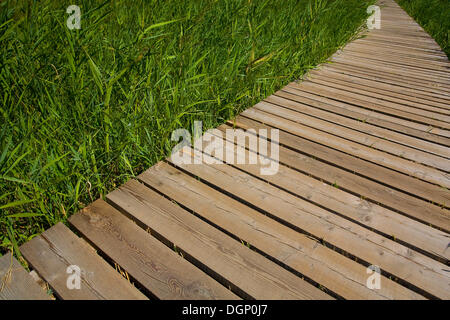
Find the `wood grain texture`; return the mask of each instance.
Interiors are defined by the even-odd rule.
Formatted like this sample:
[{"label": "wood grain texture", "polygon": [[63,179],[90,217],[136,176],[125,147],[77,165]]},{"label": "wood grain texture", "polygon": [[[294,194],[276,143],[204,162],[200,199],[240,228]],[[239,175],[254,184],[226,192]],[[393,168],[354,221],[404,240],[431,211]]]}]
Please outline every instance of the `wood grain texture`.
[{"label": "wood grain texture", "polygon": [[[182,205],[192,210],[214,224],[220,226],[240,239],[253,245],[254,247],[338,294],[347,299],[392,299],[396,297],[400,299],[421,299],[418,295],[383,277],[383,288],[379,290],[371,290],[366,285],[367,275],[365,267],[321,244],[316,240],[304,234],[297,232],[221,193],[174,168],[164,163],[159,163],[139,176],[140,180],[154,187]],[[279,199],[272,204],[276,206],[284,204]],[[200,169],[206,169],[206,165],[199,166],[191,165]],[[226,180],[222,180],[221,185],[226,184]],[[183,195],[190,194],[189,198]],[[248,189],[246,193],[252,192]]]},{"label": "wood grain texture", "polygon": [[[338,213],[369,228],[371,228],[388,236],[391,236],[408,243],[415,247],[425,251],[436,258],[446,263],[450,257],[450,253],[447,249],[448,245],[448,233],[434,229],[424,224],[411,219],[373,203],[340,189],[337,184],[329,185],[311,176],[292,169],[284,165],[280,165],[276,174],[272,175],[267,175],[267,179],[278,179],[279,183],[283,183],[285,189],[292,191],[296,194],[330,210]],[[249,172],[256,176],[261,176],[260,168],[262,164],[234,164],[236,167]],[[228,143],[224,148],[231,149],[230,152],[236,152],[234,147],[228,146]],[[248,153],[256,153],[249,149]]]},{"label": "wood grain texture", "polygon": [[275,93],[275,95],[306,104],[310,106],[335,113],[365,123],[374,125],[378,127],[387,129],[395,133],[400,133],[408,137],[414,137],[424,141],[423,144],[432,143],[444,147],[450,144],[450,139],[445,137],[439,136],[422,130],[426,128],[419,124],[406,120],[396,118],[391,116],[365,109],[360,108],[337,101],[306,92],[297,90],[288,86]]},{"label": "wood grain texture", "polygon": [[301,136],[313,141],[353,155],[366,160],[420,179],[443,187],[450,188],[450,174],[394,155],[372,148],[366,145],[360,144],[315,128],[275,115],[275,113],[268,113],[255,108],[250,108],[243,112],[242,115],[249,118],[284,130],[290,133]]},{"label": "wood grain texture", "polygon": [[176,253],[153,237],[104,201],[98,200],[77,214],[70,218],[70,223],[109,257],[123,268],[142,285],[159,299],[238,299],[233,293],[182,258]]},{"label": "wood grain texture", "polygon": [[[372,201],[387,206],[424,222],[448,231],[450,223],[450,211],[436,204],[450,203],[450,193],[442,188],[429,184],[346,154],[285,132],[280,132],[280,143],[288,148],[281,146],[279,155],[281,163],[332,184],[338,184],[341,189],[345,189]],[[242,129],[264,129],[268,130],[273,128],[243,117],[238,117],[232,124]],[[227,126],[220,126],[219,130],[226,130],[232,128]],[[416,197],[422,196],[423,200]],[[435,204],[430,203],[431,199]]]},{"label": "wood grain texture", "polygon": [[[338,93],[347,96],[362,99],[367,102],[375,103],[367,107],[379,111],[384,111],[385,113],[389,113],[395,116],[399,115],[405,118],[417,119],[418,116],[448,123],[450,118],[445,112],[433,107],[428,107],[422,104],[414,103],[408,100],[405,101],[400,99],[390,98],[388,96],[375,93],[365,89],[360,89],[355,86],[342,85],[335,83],[331,83],[315,78],[310,78],[306,81],[301,83],[294,83],[289,86],[295,89],[300,89],[304,86],[312,85],[324,90],[325,91],[318,91],[315,93],[325,93],[323,92]],[[441,125],[446,126],[443,122]]]},{"label": "wood grain texture", "polygon": [[[318,239],[324,240],[330,244],[374,265],[378,265],[384,270],[416,286],[427,290],[437,296],[446,297],[448,290],[445,284],[449,281],[442,272],[446,266],[371,231],[300,198],[280,189],[279,185],[266,183],[271,179],[257,179],[249,174],[227,165],[181,165],[182,168],[240,199],[266,212],[286,225],[304,231]],[[394,294],[397,299],[402,295]],[[403,267],[408,264],[408,268]],[[436,291],[435,287],[440,287]]]},{"label": "wood grain texture", "polygon": [[243,293],[245,297],[260,299],[329,299],[330,297],[315,287],[252,250],[208,224],[136,181],[132,180],[107,196],[108,200],[124,210],[151,230],[170,242],[187,254],[200,265],[215,273]]},{"label": "wood grain texture", "polygon": [[[282,220],[314,235],[319,239],[330,239],[331,244],[348,252],[363,260],[380,263],[383,269],[420,287],[437,297],[446,297],[450,283],[447,273],[445,272],[446,266],[417,252],[373,232],[345,219],[346,213],[342,217],[313,205],[317,203],[310,194],[316,192],[312,189],[303,189],[296,178],[295,172],[290,172],[288,179],[284,173],[280,178],[279,174],[263,176],[259,174],[259,165],[234,165],[250,174],[245,174],[226,165],[215,165],[213,169],[206,165],[194,165],[182,165],[181,167],[189,171],[221,189],[234,195]],[[293,196],[287,197],[283,190],[278,190],[279,187],[312,201],[312,203]],[[354,214],[356,221],[367,225],[370,219],[359,220]],[[425,232],[431,235],[435,232],[425,226],[421,226],[428,230]],[[441,235],[445,245],[445,235],[441,232],[436,232]],[[159,176],[153,175],[154,184],[158,180]],[[274,194],[284,194],[285,197],[277,198]],[[142,175],[147,176],[149,171],[158,169],[154,167]],[[328,204],[327,208],[332,208],[335,204]],[[316,217],[326,220],[321,223]],[[421,230],[416,235],[421,238]],[[369,243],[365,243],[364,239],[370,239]],[[159,181],[159,188],[164,189]],[[286,170],[282,165],[280,171]],[[287,204],[295,202],[292,207]],[[258,175],[259,181],[253,177]],[[256,191],[260,194],[252,196]],[[400,229],[405,226],[399,224]],[[420,223],[415,226],[421,228]],[[266,183],[271,182],[272,187]],[[331,225],[338,223],[337,227]],[[373,248],[374,243],[379,244]],[[171,193],[171,197],[177,197]],[[445,249],[441,252],[445,255]],[[408,263],[414,260],[414,264]],[[428,274],[424,279],[424,273]],[[286,212],[282,212],[284,207]],[[409,266],[406,270],[405,265]]]},{"label": "wood grain texture", "polygon": [[[380,149],[396,155],[400,155],[405,158],[437,168],[446,171],[450,166],[449,158],[450,154],[449,148],[407,136],[366,123],[360,120],[351,119],[323,110],[318,110],[302,103],[298,103],[284,97],[270,96],[264,100],[271,105],[281,106],[300,114],[297,114],[290,111],[285,113],[286,116],[291,116],[295,119],[302,117],[306,114],[329,122],[329,125],[335,126],[340,129],[339,125],[355,131],[353,140],[356,140],[354,136],[363,133],[360,141],[374,148]],[[375,138],[382,138],[381,141]],[[289,98],[295,98],[290,95]],[[312,125],[310,121],[307,122]]]},{"label": "wood grain texture", "polygon": [[50,296],[40,287],[15,258],[11,256],[11,252],[0,257],[0,300],[50,300]]},{"label": "wood grain texture", "polygon": [[[46,231],[41,235],[24,244],[21,248],[21,252],[29,263],[38,273],[52,288],[57,296],[65,300],[143,300],[147,299],[143,294],[134,287],[97,254],[91,247],[61,223],[59,223]],[[74,275],[73,269],[67,269],[74,265],[80,269],[80,288],[70,288],[67,284],[70,275]]]}]

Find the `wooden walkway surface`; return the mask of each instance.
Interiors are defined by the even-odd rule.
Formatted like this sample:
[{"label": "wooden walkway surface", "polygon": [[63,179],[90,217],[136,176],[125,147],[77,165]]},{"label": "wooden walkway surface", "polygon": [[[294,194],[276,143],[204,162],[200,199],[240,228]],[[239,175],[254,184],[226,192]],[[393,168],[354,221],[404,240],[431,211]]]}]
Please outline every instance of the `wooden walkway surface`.
[{"label": "wooden walkway surface", "polygon": [[[21,247],[22,254],[32,268],[49,284],[58,299],[315,299],[450,299],[450,174],[450,63],[433,39],[392,0],[382,0],[381,29],[370,31],[368,36],[352,42],[331,58],[332,62],[312,71],[304,81],[291,83],[218,129],[222,131],[235,127],[243,129],[279,129],[279,169],[276,175],[260,175],[260,165],[240,164],[216,164],[176,165],[169,160],[161,162],[106,196],[106,201],[98,200],[70,218],[72,231],[62,224],[56,225]],[[47,298],[18,263],[8,255],[0,258],[1,298],[32,299]],[[369,265],[381,268],[380,288],[371,289],[367,286]],[[79,266],[81,279],[79,289],[68,289],[69,266]]]}]

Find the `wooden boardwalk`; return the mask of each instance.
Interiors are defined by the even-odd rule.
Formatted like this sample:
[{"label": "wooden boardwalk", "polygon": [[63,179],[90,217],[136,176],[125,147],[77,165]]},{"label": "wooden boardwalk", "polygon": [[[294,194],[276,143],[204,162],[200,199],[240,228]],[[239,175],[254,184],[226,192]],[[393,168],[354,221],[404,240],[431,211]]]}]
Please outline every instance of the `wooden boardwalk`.
[{"label": "wooden boardwalk", "polygon": [[[369,31],[368,36],[352,42],[331,58],[332,62],[312,71],[304,81],[291,83],[219,128],[216,133],[235,127],[242,129],[279,129],[279,169],[275,175],[261,175],[261,165],[243,164],[210,164],[176,165],[169,159],[159,163],[106,196],[106,201],[98,200],[70,218],[72,230],[59,223],[21,247],[22,254],[32,268],[49,284],[58,299],[315,299],[450,299],[450,174],[450,63],[434,40],[392,0],[382,0],[381,29]],[[1,298],[31,299],[48,298],[17,262],[7,255],[0,258]],[[380,288],[368,288],[369,265],[381,268]],[[80,289],[68,287],[69,266],[77,266],[80,271]],[[246,141],[249,154],[255,151]]]}]

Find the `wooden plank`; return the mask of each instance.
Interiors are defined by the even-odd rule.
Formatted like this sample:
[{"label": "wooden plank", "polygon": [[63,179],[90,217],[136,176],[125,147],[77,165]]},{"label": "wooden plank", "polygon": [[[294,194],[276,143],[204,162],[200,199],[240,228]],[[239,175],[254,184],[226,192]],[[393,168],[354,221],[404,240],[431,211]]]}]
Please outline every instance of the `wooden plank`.
[{"label": "wooden plank", "polygon": [[405,146],[416,149],[417,150],[405,149],[407,152],[411,152],[416,155],[420,155],[427,160],[434,159],[438,162],[441,162],[445,169],[450,167],[450,163],[448,160],[450,157],[450,148],[428,142],[423,140],[410,137],[406,135],[372,125],[360,120],[352,119],[336,114],[327,108],[319,109],[313,107],[303,102],[298,102],[297,96],[292,94],[281,92],[276,92],[275,95],[270,96],[265,99],[269,103],[308,115],[312,116],[352,129],[396,143],[403,145],[399,147],[399,152]]},{"label": "wooden plank", "polygon": [[[323,98],[301,91],[295,90],[289,87],[285,87],[275,93],[274,95],[289,99],[298,102],[306,104],[313,107],[328,111],[353,119],[379,127],[387,129],[391,132],[398,133],[422,140],[430,146],[440,145],[439,146],[440,151],[436,153],[440,154],[442,150],[447,150],[450,143],[450,139],[412,128],[390,121],[392,118],[388,116],[374,117],[373,112],[360,108],[348,105],[338,103],[328,103],[326,98],[322,99]],[[416,139],[409,141],[417,141]],[[343,105],[343,107],[338,105]]]},{"label": "wooden plank", "polygon": [[[327,121],[318,119],[310,116],[275,105],[263,101],[255,105],[252,109],[260,110],[272,114],[277,115],[281,118],[288,119],[292,119],[297,123],[308,126],[351,141],[356,142],[367,147],[385,152],[386,156],[391,155],[410,160],[418,164],[425,164],[422,170],[436,176],[445,176],[445,172],[440,171],[450,169],[450,161],[444,158],[436,156],[398,144],[390,142],[386,140],[374,137],[362,132],[350,129],[343,126],[335,125],[331,124]],[[391,157],[392,161],[396,161],[396,157]],[[360,123],[361,127],[363,127],[363,123]]]},{"label": "wooden plank", "polygon": [[439,106],[446,109],[450,109],[448,105],[450,99],[448,95],[436,93],[431,91],[427,91],[427,87],[418,86],[404,80],[402,81],[394,81],[397,80],[380,74],[371,74],[364,73],[364,70],[360,70],[338,63],[333,63],[321,66],[320,66],[313,71],[321,71],[333,73],[335,75],[352,78],[352,81],[358,80],[364,85],[372,87],[379,87],[384,89],[389,92],[395,92],[424,99],[430,104],[433,103],[439,103]]},{"label": "wooden plank", "polygon": [[405,41],[405,43],[408,43],[408,40],[413,41],[417,41],[417,43],[427,48],[436,48],[436,44],[420,27],[413,23],[406,21],[402,21],[390,22],[383,16],[384,20],[383,27],[380,29],[375,29],[368,33],[368,37],[372,38],[372,37],[377,35],[381,37],[389,37],[389,39],[393,39],[401,41]]},{"label": "wooden plank", "polygon": [[411,23],[397,24],[390,24],[385,21],[383,25],[383,30],[374,30],[368,34],[368,38],[373,38],[372,36],[388,37],[392,41],[401,41],[406,40],[405,44],[408,44],[408,40],[412,41],[416,41],[421,46],[425,48],[432,48],[436,49],[436,43],[427,36],[427,34],[421,30],[415,25]]},{"label": "wooden plank", "polygon": [[394,47],[390,48],[382,45],[374,45],[372,50],[364,46],[364,42],[356,42],[346,46],[344,50],[354,51],[355,52],[368,54],[372,53],[378,57],[384,57],[384,54],[386,54],[386,58],[399,59],[399,61],[404,61],[405,58],[409,59],[410,57],[412,61],[422,62],[429,66],[444,67],[448,66],[448,60],[442,58],[444,57],[438,55],[434,55],[429,52],[416,50],[407,50],[406,48]]},{"label": "wooden plank", "polygon": [[374,61],[363,61],[349,57],[347,58],[341,55],[342,56],[333,56],[330,61],[341,63],[352,66],[356,67],[359,69],[361,68],[370,70],[370,72],[374,72],[385,73],[390,76],[393,75],[401,78],[406,77],[415,82],[432,83],[440,91],[445,93],[448,89],[448,85],[446,79],[441,79],[441,75],[430,75],[428,76],[424,73],[417,72],[416,70],[410,70],[409,72],[405,72],[402,68],[393,64],[389,64],[377,63]]},{"label": "wooden plank", "polygon": [[[25,244],[21,248],[21,252],[27,260],[44,280],[48,282],[59,298],[66,300],[120,300],[127,299],[146,300],[147,298],[138,290],[134,287],[99,256],[81,239],[74,234],[65,226],[61,222],[54,226]],[[79,267],[80,273],[80,284],[79,288],[69,288],[68,283],[69,276],[74,275],[73,271],[67,269],[72,266]]]},{"label": "wooden plank", "polygon": [[329,61],[330,63],[326,66],[334,67],[345,70],[351,70],[352,72],[364,74],[368,76],[376,76],[381,79],[390,80],[395,80],[394,84],[403,85],[407,84],[409,86],[434,96],[445,98],[449,96],[448,92],[444,85],[431,79],[423,78],[409,74],[408,75],[404,75],[396,70],[388,71],[390,70],[382,70],[370,64],[357,63],[356,65],[346,61]]},{"label": "wooden plank", "polygon": [[376,30],[374,29],[369,33],[367,37],[371,39],[377,39],[381,40],[386,43],[400,43],[410,47],[419,48],[424,48],[428,49],[441,50],[440,48],[434,40],[430,38],[416,37],[412,37],[399,34],[394,34],[396,33],[388,30],[383,31],[382,29]]},{"label": "wooden plank", "polygon": [[[376,96],[376,93],[371,92],[367,92],[364,86],[362,90],[358,90],[352,87],[344,86],[343,89],[347,91],[351,91],[357,94],[368,95],[370,96],[370,100],[375,102],[380,101],[374,98],[380,98],[383,100],[389,100],[386,105],[387,106],[404,110],[404,111],[419,114],[417,108],[421,109],[425,109],[429,110],[424,113],[424,117],[425,116],[429,118],[436,119],[432,112],[435,111],[442,112],[442,109],[438,109],[420,104],[415,104],[411,101],[407,100],[396,99],[391,97],[389,99],[389,93]],[[442,120],[448,121],[448,117]],[[329,79],[325,79],[326,82]],[[444,108],[447,109],[445,106],[444,104]],[[336,87],[338,86],[334,85]]]},{"label": "wooden plank", "polygon": [[[414,21],[412,20],[397,14],[393,15],[392,9],[388,12],[384,11],[382,29],[374,29],[372,30],[374,33],[383,31],[386,32],[394,33],[398,35],[403,35],[406,37],[412,37],[422,39],[430,39],[429,35]],[[370,31],[369,34],[370,37]]]},{"label": "wooden plank", "polygon": [[[439,48],[428,46],[422,47],[424,46],[415,46],[414,43],[409,42],[405,42],[407,43],[402,44],[402,49],[407,50],[411,48],[411,50],[432,52],[437,55],[441,55],[445,57],[447,57],[446,56],[443,51]],[[355,42],[361,42],[361,40],[369,40],[373,41],[379,45],[385,45],[387,46],[391,43],[382,41],[374,37],[370,37],[370,31],[369,33],[361,34],[361,37],[354,41]]]},{"label": "wooden plank", "polygon": [[407,22],[402,24],[397,22],[394,24],[390,24],[385,21],[384,28],[374,29],[369,32],[367,36],[369,38],[381,38],[387,41],[400,42],[410,46],[417,47],[421,47],[440,50],[440,48],[435,41],[431,38],[424,32],[418,29],[414,30],[417,26],[413,22],[412,24]]},{"label": "wooden plank", "polygon": [[392,46],[380,44],[378,45],[369,44],[368,42],[359,39],[346,45],[344,49],[357,49],[363,52],[374,52],[375,48],[377,53],[386,53],[398,55],[402,57],[414,57],[423,59],[432,62],[437,62],[448,63],[447,57],[443,54],[438,54],[418,49],[405,48],[400,46]]},{"label": "wooden plank", "polygon": [[[279,135],[280,143],[300,152],[295,152],[280,145],[279,155],[281,163],[332,184],[337,183],[340,187],[364,198],[397,210],[408,216],[440,228],[446,232],[450,232],[450,211],[402,192],[408,191],[412,194],[425,191],[427,197],[440,200],[440,203],[450,203],[450,192],[426,183],[419,183],[414,179],[350,156],[340,152],[281,131]],[[258,130],[271,128],[245,118],[239,118],[233,124],[240,128]],[[363,178],[363,176],[378,180],[379,183]],[[218,129],[225,130],[231,128],[222,126]],[[397,191],[388,185],[397,186]],[[265,137],[264,133],[259,135]],[[348,169],[346,171],[340,168]]]},{"label": "wooden plank", "polygon": [[[361,198],[344,191],[334,186],[329,185],[307,175],[294,170],[283,165],[279,165],[277,173],[271,176],[286,180],[283,184],[283,188],[341,215],[366,227],[379,232],[388,237],[392,237],[419,251],[431,256],[435,259],[447,263],[450,257],[450,253],[447,249],[448,241],[448,234],[430,227]],[[235,164],[235,166],[256,176],[260,176],[260,169],[258,165],[246,164]],[[250,154],[255,152],[248,151]]]},{"label": "wooden plank", "polygon": [[[406,96],[384,90],[378,87],[372,88],[354,83],[344,82],[339,79],[335,79],[325,72],[318,73],[313,70],[308,78],[309,82],[325,85],[333,88],[342,89],[355,93],[360,93],[368,96],[372,98],[381,99],[375,101],[386,101],[389,103],[393,103],[401,105],[399,109],[403,106],[407,106],[407,108],[403,108],[405,111],[419,114],[423,111],[427,112],[432,115],[432,118],[436,118],[442,115],[443,116],[440,120],[448,122],[450,118],[450,110],[446,108],[449,105],[443,104],[436,106],[430,106],[428,101],[415,99],[414,97]],[[418,100],[417,102],[413,100]]]},{"label": "wooden plank", "polygon": [[[327,132],[336,136],[344,138],[378,150],[438,169],[444,171],[448,171],[449,167],[448,152],[448,147],[439,146],[387,130],[382,129],[362,121],[354,120],[323,110],[319,110],[303,104],[280,97],[270,96],[266,100],[255,105],[253,108],[278,115],[283,118],[292,119],[296,122],[302,124]],[[305,110],[310,110],[305,114]]]},{"label": "wooden plank", "polygon": [[132,216],[140,223],[173,244],[184,253],[186,257],[211,273],[218,277],[245,298],[268,299],[327,299],[332,298],[312,285],[259,254],[183,209],[135,180],[131,180],[107,196],[108,200]]},{"label": "wooden plank", "polygon": [[331,69],[322,68],[320,71],[316,70],[311,70],[308,75],[312,77],[317,77],[323,80],[334,83],[344,84],[348,86],[355,86],[358,88],[363,89],[369,92],[374,92],[382,94],[386,97],[392,97],[409,101],[419,104],[424,108],[432,107],[436,110],[443,113],[450,114],[450,105],[449,107],[450,100],[445,102],[433,101],[434,99],[426,98],[419,92],[407,92],[399,86],[388,85],[383,83],[364,79],[335,72]]},{"label": "wooden plank", "polygon": [[[355,104],[364,108],[388,114],[393,116],[420,123],[437,127],[442,129],[443,135],[449,137],[450,133],[448,130],[450,126],[448,123],[441,121],[435,119],[438,117],[432,118],[420,115],[420,114],[402,110],[399,107],[390,105],[384,101],[381,103],[375,99],[371,99],[368,97],[346,91],[307,82],[300,83],[292,83],[288,86],[327,97],[331,97],[347,103]],[[426,114],[426,111],[422,112]]]},{"label": "wooden plank", "polygon": [[242,115],[249,118],[284,130],[288,132],[308,139],[318,143],[326,145],[333,148],[369,161],[420,179],[426,181],[449,188],[450,184],[449,177],[444,173],[439,171],[389,154],[330,134],[303,125],[259,110],[254,107],[243,112]]},{"label": "wooden plank", "polygon": [[[383,285],[380,290],[371,290],[366,286],[367,276],[366,267],[360,265],[354,261],[322,245],[316,241],[281,224],[230,198],[172,167],[164,163],[159,163],[139,176],[141,181],[163,193],[167,196],[200,215],[214,225],[218,225],[242,240],[252,245],[261,251],[347,299],[412,299],[421,297],[384,277],[382,278]],[[195,165],[201,169],[205,165]]]},{"label": "wooden plank", "polygon": [[[366,229],[356,224],[284,191],[275,186],[268,184],[264,176],[257,179],[244,172],[227,165],[200,165],[178,164],[181,168],[209,183],[250,204],[263,210],[283,223],[305,231],[311,235],[357,257],[359,261],[363,261],[380,266],[382,270],[386,271],[426,291],[432,291],[435,295],[443,297],[448,296],[447,286],[448,278],[443,276],[440,270],[444,268],[444,265],[409,249],[395,242]],[[403,268],[406,264],[409,268]]]},{"label": "wooden plank", "polygon": [[391,74],[386,74],[386,72],[379,72],[375,69],[371,69],[354,66],[339,62],[341,63],[331,63],[325,66],[318,67],[336,70],[338,72],[358,77],[401,87],[411,91],[418,92],[422,95],[436,99],[442,99],[439,101],[444,101],[450,97],[446,92],[446,90],[439,90],[439,84],[429,82],[425,82],[415,79],[413,80],[407,77],[395,76]]},{"label": "wooden plank", "polygon": [[414,122],[410,120],[400,118],[377,111],[360,107],[360,106],[338,100],[334,97],[330,98],[314,93],[307,92],[303,90],[296,90],[289,87],[285,87],[281,90],[295,95],[329,105],[348,111],[355,112],[364,115],[361,119],[374,119],[386,121],[399,125],[405,130],[412,129],[421,132],[422,135],[416,133],[409,130],[409,134],[421,137],[425,136],[427,140],[446,146],[450,145],[450,138],[443,136],[447,133],[441,129]]},{"label": "wooden plank", "polygon": [[440,71],[423,68],[423,69],[410,66],[404,64],[399,62],[393,61],[384,61],[378,60],[373,57],[359,57],[355,55],[350,53],[340,54],[332,56],[331,61],[341,62],[346,62],[355,65],[361,65],[361,64],[370,66],[371,68],[375,68],[381,70],[385,70],[395,74],[402,74],[409,77],[420,77],[426,80],[434,82],[440,84],[440,87],[444,88],[448,88],[450,82],[446,75],[444,71]]},{"label": "wooden plank", "polygon": [[412,72],[405,74],[396,68],[392,66],[387,67],[383,67],[376,64],[370,63],[364,63],[360,61],[354,61],[347,59],[343,59],[342,57],[338,59],[329,60],[334,65],[339,65],[346,68],[350,69],[354,69],[360,71],[365,71],[372,75],[383,76],[387,78],[398,80],[405,83],[419,85],[423,87],[422,90],[440,94],[440,95],[447,96],[447,88],[445,84],[440,82],[436,81],[436,78],[423,77]]},{"label": "wooden plank", "polygon": [[0,300],[50,300],[50,296],[45,293],[43,289],[39,286],[15,258],[9,253],[8,253],[0,257]]},{"label": "wooden plank", "polygon": [[[427,62],[422,59],[409,57],[405,58],[399,58],[398,55],[380,54],[373,54],[365,52],[361,52],[354,50],[350,50],[344,49],[346,59],[347,58],[354,58],[358,60],[362,60],[367,59],[367,62],[371,64],[375,63],[378,64],[383,64],[385,60],[384,59],[390,58],[391,65],[394,65],[413,69],[414,73],[416,73],[413,65],[420,65],[423,72],[429,72],[437,76],[444,75],[440,72],[445,72],[446,68],[442,64],[436,67],[436,62]],[[344,52],[338,57],[343,57]],[[444,79],[443,83],[447,83]],[[422,73],[418,72],[419,76]]]},{"label": "wooden plank", "polygon": [[446,76],[445,72],[447,68],[446,64],[443,62],[432,62],[422,59],[415,57],[409,57],[405,58],[395,54],[383,53],[378,53],[375,47],[373,52],[366,52],[355,49],[350,49],[344,48],[342,52],[347,57],[354,57],[361,60],[366,59],[372,63],[372,61],[383,63],[387,60],[388,61],[393,64],[408,68],[408,70],[418,70],[417,65],[420,65],[420,72],[429,72],[433,74]]},{"label": "wooden plank", "polygon": [[236,299],[237,297],[230,291],[178,255],[138,226],[115,209],[102,200],[98,200],[70,218],[70,223],[97,247],[109,257],[123,268],[137,281],[159,299]]},{"label": "wooden plank", "polygon": [[[297,91],[303,91],[347,104],[353,105],[358,107],[358,109],[365,109],[371,112],[385,114],[392,118],[399,118],[400,120],[393,120],[393,121],[428,132],[443,136],[447,138],[450,137],[450,131],[445,128],[446,124],[444,123],[439,123],[432,119],[419,116],[419,115],[387,107],[378,103],[369,103],[360,98],[349,97],[347,93],[342,91],[338,92],[330,88],[324,87],[320,87],[306,83],[301,83],[301,87],[289,86],[295,89],[300,89]],[[437,130],[432,130],[434,126]]]},{"label": "wooden plank", "polygon": [[369,35],[376,34],[391,34],[396,36],[404,35],[406,39],[409,37],[413,38],[417,38],[421,40],[435,44],[429,35],[412,19],[404,14],[402,11],[394,12],[392,8],[389,11],[383,10],[383,19],[382,28],[370,30]]},{"label": "wooden plank", "polygon": [[433,57],[442,61],[448,61],[447,57],[444,53],[439,50],[434,49],[430,48],[425,48],[411,47],[407,45],[399,44],[388,43],[371,38],[364,37],[354,41],[355,45],[360,45],[362,44],[369,47],[386,48],[403,52],[408,52],[412,54],[421,55],[427,55]]},{"label": "wooden plank", "polygon": [[396,43],[401,44],[406,46],[410,46],[416,48],[424,48],[429,49],[427,48],[438,50],[440,49],[440,47],[431,41],[419,41],[416,39],[414,39],[414,44],[411,43],[411,40],[407,39],[404,39],[404,37],[393,35],[371,32],[370,34],[370,38],[372,39],[376,39],[384,42],[385,43]]},{"label": "wooden plank", "polygon": [[375,46],[370,46],[364,43],[359,42],[354,42],[349,44],[345,47],[345,51],[355,51],[355,52],[375,54],[379,56],[389,55],[393,58],[398,57],[402,59],[411,59],[420,62],[428,63],[432,65],[447,66],[448,68],[449,64],[447,59],[441,56],[437,56],[424,51],[403,50],[397,47]]}]

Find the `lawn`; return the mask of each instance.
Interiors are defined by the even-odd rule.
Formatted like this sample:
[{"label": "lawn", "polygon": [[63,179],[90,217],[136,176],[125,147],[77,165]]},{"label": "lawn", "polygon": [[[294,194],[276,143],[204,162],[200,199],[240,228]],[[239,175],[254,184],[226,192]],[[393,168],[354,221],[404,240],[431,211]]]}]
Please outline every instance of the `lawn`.
[{"label": "lawn", "polygon": [[176,142],[169,141],[172,131],[178,128],[190,128],[194,120],[202,120],[206,129],[219,125],[303,74],[309,69],[323,61],[355,35],[367,17],[366,9],[374,0],[292,0],[150,1],[90,1],[80,0],[75,3],[81,8],[81,29],[70,30],[65,24],[69,16],[65,9],[75,1],[19,1],[5,0],[0,3],[0,100],[0,252],[15,248],[57,222],[62,221],[81,208],[167,156]]},{"label": "lawn", "polygon": [[400,6],[411,16],[434,38],[449,58],[450,58],[450,0],[397,0]]}]

